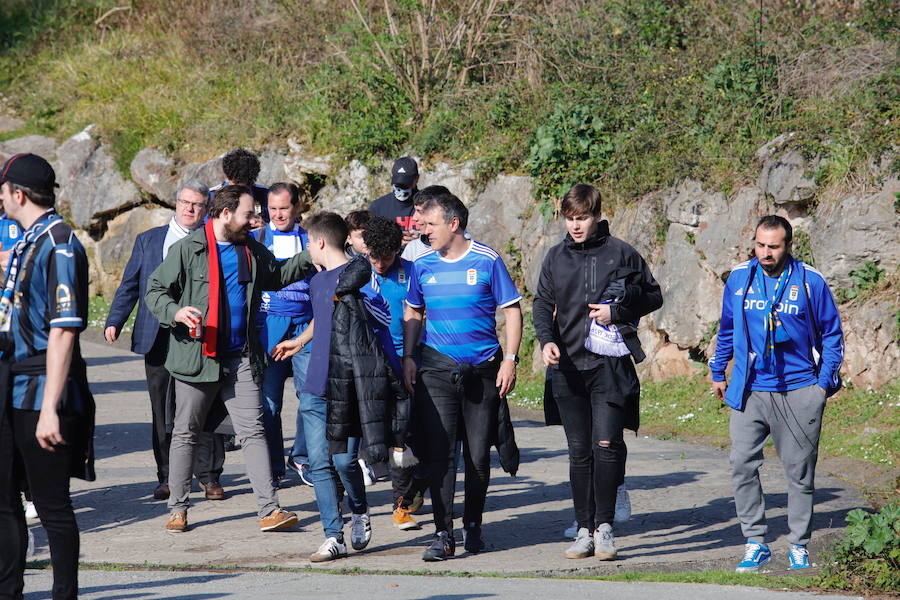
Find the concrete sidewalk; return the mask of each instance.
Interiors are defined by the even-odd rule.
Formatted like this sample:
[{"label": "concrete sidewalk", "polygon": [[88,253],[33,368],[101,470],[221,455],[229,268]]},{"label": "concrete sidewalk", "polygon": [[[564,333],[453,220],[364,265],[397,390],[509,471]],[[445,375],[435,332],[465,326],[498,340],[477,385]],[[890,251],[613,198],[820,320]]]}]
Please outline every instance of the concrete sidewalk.
[{"label": "concrete sidewalk", "polygon": [[[626,571],[684,571],[734,567],[742,552],[743,539],[734,515],[726,453],[699,446],[638,436],[627,438],[629,449],[627,483],[635,512],[631,520],[615,529],[621,560],[611,563],[563,558],[568,543],[561,534],[573,521],[565,440],[561,427],[546,427],[532,420],[517,420],[516,433],[523,461],[516,479],[502,472],[495,460],[483,531],[489,551],[476,556],[461,555],[445,563],[423,563],[419,555],[433,533],[428,502],[417,518],[424,527],[421,531],[401,532],[392,525],[390,483],[380,482],[368,489],[374,536],[368,549],[321,568],[381,571],[455,572],[551,575],[596,574]],[[295,477],[279,494],[282,506],[300,513],[299,528],[290,532],[260,533],[241,451],[228,453],[222,482],[227,492],[226,501],[206,501],[197,490],[189,513],[190,531],[179,536],[165,533],[166,503],[152,500],[156,471],[150,449],[150,417],[142,358],[129,353],[123,340],[114,347],[85,342],[81,344],[89,365],[88,375],[98,404],[96,440],[98,480],[92,483],[74,480],[72,494],[82,532],[82,561],[96,563],[219,566],[223,565],[309,567],[308,557],[323,541],[312,488],[301,485]],[[822,471],[817,479],[814,554],[829,534],[843,527],[846,512],[866,504],[855,489]],[[786,566],[786,488],[778,461],[770,459],[763,470],[774,553],[773,568]],[[297,402],[289,386],[284,407],[285,438],[291,439]],[[37,522],[30,524],[37,541],[37,559],[49,558],[44,533]],[[462,478],[459,474],[457,513],[461,512]]]}]

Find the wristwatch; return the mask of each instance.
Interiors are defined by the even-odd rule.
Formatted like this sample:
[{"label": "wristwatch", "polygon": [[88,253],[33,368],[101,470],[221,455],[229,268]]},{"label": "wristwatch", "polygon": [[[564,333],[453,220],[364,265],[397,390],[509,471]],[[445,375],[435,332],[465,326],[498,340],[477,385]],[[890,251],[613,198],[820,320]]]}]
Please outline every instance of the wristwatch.
[{"label": "wristwatch", "polygon": [[518,355],[514,354],[505,354],[504,359],[505,360],[513,360],[516,365],[520,364],[519,363],[519,359]]}]

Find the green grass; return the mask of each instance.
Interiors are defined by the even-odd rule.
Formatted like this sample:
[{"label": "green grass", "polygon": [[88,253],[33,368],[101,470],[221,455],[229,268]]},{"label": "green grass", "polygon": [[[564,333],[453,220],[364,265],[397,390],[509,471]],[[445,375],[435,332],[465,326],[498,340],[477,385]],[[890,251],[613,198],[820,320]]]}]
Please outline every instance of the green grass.
[{"label": "green grass", "polygon": [[[849,458],[884,466],[894,467],[900,465],[900,378],[875,391],[848,387],[829,399],[826,407],[820,444],[820,455]],[[723,448],[730,444],[728,428],[729,410],[711,394],[709,382],[704,376],[674,378],[661,382],[642,382],[641,403],[641,431],[663,439],[695,440]],[[514,405],[541,411],[543,406],[543,376],[538,379],[525,377],[510,396],[510,400]]]},{"label": "green grass", "polygon": [[[89,299],[88,310],[88,326],[94,328],[103,329],[106,322],[107,315],[109,314],[110,302],[106,300],[101,296],[94,296]],[[138,307],[135,307],[122,329],[119,333],[132,333]]]},{"label": "green grass", "polygon": [[[433,571],[429,570],[382,570],[355,568],[284,567],[277,565],[257,567],[246,567],[233,564],[217,564],[195,565],[188,564],[168,565],[148,563],[131,564],[80,562],[78,567],[83,570],[116,571],[217,571],[318,573],[336,575],[384,575],[469,578],[474,577],[497,578],[546,578],[547,574],[518,573]],[[751,586],[769,589],[797,590],[810,589],[816,578],[809,576],[772,576],[752,573],[740,574],[729,571],[713,571],[673,573],[643,572],[626,572],[609,575],[595,576],[563,575],[550,577],[557,579],[600,581],[687,583]],[[48,570],[51,562],[43,561],[30,561],[25,565],[29,569]]]},{"label": "green grass", "polygon": [[[419,3],[392,0],[399,34],[389,34],[382,2],[363,3],[372,32],[365,31],[346,0],[329,3],[251,2],[218,4],[214,14],[203,0],[146,0],[94,23],[107,10],[123,3],[112,0],[9,0],[0,7],[0,84],[6,105],[28,121],[22,130],[64,137],[95,122],[124,173],[137,150],[151,145],[184,160],[204,159],[229,147],[283,142],[293,136],[318,154],[334,154],[337,161],[395,155],[404,151],[456,161],[478,158],[481,178],[500,171],[531,173],[546,210],[573,181],[584,180],[599,185],[606,198],[626,200],[689,176],[704,179],[712,189],[733,189],[756,174],[755,150],[780,132],[795,131],[798,147],[824,160],[816,176],[823,185],[841,186],[895,142],[900,94],[895,5],[888,0],[796,7],[790,3],[767,3],[761,14],[754,3],[724,3],[713,0],[656,0],[524,3],[528,8],[488,22],[485,45],[470,61],[472,68],[466,78],[449,77],[443,72],[419,80],[418,96],[381,60],[376,43],[394,58],[407,57],[416,43],[415,12]],[[450,30],[463,3],[447,2],[438,18]],[[449,73],[464,66],[462,53],[450,51]],[[427,38],[431,57],[439,56],[439,35]]]}]

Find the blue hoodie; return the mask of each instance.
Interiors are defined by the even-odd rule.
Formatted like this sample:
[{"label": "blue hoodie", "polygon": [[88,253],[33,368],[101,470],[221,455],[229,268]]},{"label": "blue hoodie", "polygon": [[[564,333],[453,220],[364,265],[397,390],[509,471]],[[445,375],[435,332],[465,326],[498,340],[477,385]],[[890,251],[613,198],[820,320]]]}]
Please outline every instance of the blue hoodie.
[{"label": "blue hoodie", "polygon": [[790,256],[784,269],[791,274],[785,282],[784,293],[775,309],[790,340],[775,345],[770,369],[757,369],[757,357],[766,344],[765,315],[765,292],[760,293],[759,283],[763,282],[770,293],[775,280],[764,276],[756,258],[736,266],[725,284],[719,332],[715,355],[709,363],[713,381],[725,381],[725,370],[730,358],[735,358],[732,376],[725,395],[726,404],[738,410],[743,410],[747,391],[787,391],[818,383],[830,396],[840,388],[839,371],[843,358],[843,337],[839,313],[833,297],[821,273]]}]

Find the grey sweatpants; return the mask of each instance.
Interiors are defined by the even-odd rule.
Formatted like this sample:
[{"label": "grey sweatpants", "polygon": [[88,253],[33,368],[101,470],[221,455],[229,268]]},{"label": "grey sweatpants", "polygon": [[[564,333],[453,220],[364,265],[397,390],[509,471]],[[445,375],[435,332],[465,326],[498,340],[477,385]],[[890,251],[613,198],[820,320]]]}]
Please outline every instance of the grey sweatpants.
[{"label": "grey sweatpants", "polygon": [[253,380],[248,358],[221,359],[222,377],[218,382],[202,383],[190,383],[175,379],[175,416],[170,451],[169,485],[171,494],[168,503],[170,511],[186,511],[189,505],[189,498],[193,459],[199,434],[202,430],[211,406],[217,396],[221,396],[231,420],[238,440],[242,447],[250,482],[259,507],[260,519],[279,507],[272,481],[271,468],[264,430],[259,386]]},{"label": "grey sweatpants", "polygon": [[763,447],[770,434],[783,467],[788,484],[788,512],[789,540],[792,544],[805,545],[810,541],[813,510],[814,481],[825,396],[824,390],[816,384],[806,387],[785,392],[752,391],[748,397],[743,411],[732,410],[730,420],[732,481],[736,510],[743,534],[751,542],[764,543],[767,531],[764,496],[759,476],[759,469],[763,463]]}]

